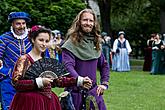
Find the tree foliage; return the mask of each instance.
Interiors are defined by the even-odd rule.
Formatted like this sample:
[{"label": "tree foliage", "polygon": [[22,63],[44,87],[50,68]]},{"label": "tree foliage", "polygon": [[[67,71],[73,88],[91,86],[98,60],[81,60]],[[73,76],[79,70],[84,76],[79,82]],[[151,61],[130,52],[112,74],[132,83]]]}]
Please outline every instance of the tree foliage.
[{"label": "tree foliage", "polygon": [[[101,15],[101,20],[103,20],[104,20],[105,16],[110,16],[110,22],[109,26],[111,26],[110,29],[112,33],[111,36],[113,39],[117,39],[116,38],[118,31],[123,30],[126,32],[127,38],[130,42],[132,46],[136,46],[138,47],[137,52],[139,48],[144,49],[145,45],[146,45],[146,41],[151,33],[153,33],[160,32],[161,28],[165,25],[165,20],[164,22],[165,17],[160,20],[160,8],[163,10],[165,9],[165,0],[157,0],[159,1],[151,0],[111,0],[111,3],[109,3],[111,8],[111,10],[110,14],[105,13],[103,17]],[[94,0],[96,1],[100,4],[104,4],[107,0]],[[101,11],[103,13],[102,9],[106,8],[101,5],[99,5],[100,9],[100,13]],[[106,23],[105,23],[102,21],[102,27],[107,26]],[[165,16],[165,11],[163,11],[162,12],[161,16]],[[161,20],[161,25],[164,24],[164,25],[160,27],[160,22]],[[106,22],[109,23],[109,21]],[[165,28],[164,31],[165,33]]]},{"label": "tree foliage", "polygon": [[116,0],[112,2],[112,8],[111,12],[112,14],[111,18],[112,28],[115,30],[124,30],[128,31],[128,34],[135,37],[141,35],[139,34],[143,34],[145,35],[150,34],[154,32],[159,32],[160,30],[159,25],[160,27],[159,20],[159,8],[154,2],[147,0],[133,0],[135,1],[129,0],[120,0],[120,2],[117,0]]},{"label": "tree foliage", "polygon": [[[103,31],[110,28],[112,37],[116,36],[118,31],[120,30],[124,30],[129,38],[129,40],[137,42],[142,42],[142,44],[146,44],[146,41],[151,33],[160,32],[160,6],[164,8],[165,1],[163,0],[157,0],[159,1],[151,0],[107,0],[94,0],[97,1],[100,9],[101,15],[101,23]],[[110,7],[110,9],[106,9],[105,9],[107,4],[109,4],[108,8]],[[108,14],[105,10],[110,10],[110,14]],[[110,26],[109,28],[105,26]],[[105,19],[108,18],[109,18],[109,20]],[[107,3],[106,4],[106,5],[103,4]],[[140,39],[141,41],[138,40]],[[109,21],[110,19],[110,23]]]},{"label": "tree foliage", "polygon": [[[103,31],[107,31],[109,34],[109,30],[112,34],[113,35],[117,35],[118,30],[124,30],[126,33],[132,45],[142,45],[146,44],[146,41],[151,33],[159,32],[161,31],[165,32],[165,29],[161,30],[160,28],[165,28],[164,23],[164,18],[160,19],[161,11],[163,16],[165,16],[165,0],[110,0],[95,0],[93,1],[97,1],[100,7],[101,17],[101,24]],[[29,25],[31,26],[37,24],[45,25],[45,26],[50,28],[54,30],[55,29],[61,30],[62,32],[66,33],[67,29],[70,27],[71,23],[79,11],[85,8],[86,6],[85,1],[87,2],[89,0],[1,0],[0,5],[0,28],[1,26],[0,34],[8,30],[10,25],[7,21],[7,17],[10,12],[15,11],[23,11],[27,12],[31,15],[32,21]],[[107,11],[106,7],[107,5],[108,9]]]},{"label": "tree foliage", "polygon": [[2,0],[2,2],[0,2],[0,14],[1,12],[0,19],[0,27],[2,27],[4,28],[1,28],[0,33],[4,33],[3,32],[8,30],[10,25],[11,24],[7,23],[7,17],[10,12],[15,11],[23,11],[27,12],[31,15],[32,21],[29,25],[31,26],[34,25],[38,24],[43,25],[53,30],[56,29],[60,30],[65,33],[70,26],[73,20],[79,11],[85,8],[85,4],[80,0],[40,0]]}]

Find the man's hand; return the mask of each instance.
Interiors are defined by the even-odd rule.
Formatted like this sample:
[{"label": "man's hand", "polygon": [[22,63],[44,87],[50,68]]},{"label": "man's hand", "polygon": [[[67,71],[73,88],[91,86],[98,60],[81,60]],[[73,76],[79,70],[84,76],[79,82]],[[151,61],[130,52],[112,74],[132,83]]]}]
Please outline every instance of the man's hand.
[{"label": "man's hand", "polygon": [[3,66],[3,62],[4,61],[0,60],[0,70]]},{"label": "man's hand", "polygon": [[98,85],[97,90],[97,94],[98,96],[103,94],[104,90],[108,89],[105,87],[107,86],[102,85]]}]

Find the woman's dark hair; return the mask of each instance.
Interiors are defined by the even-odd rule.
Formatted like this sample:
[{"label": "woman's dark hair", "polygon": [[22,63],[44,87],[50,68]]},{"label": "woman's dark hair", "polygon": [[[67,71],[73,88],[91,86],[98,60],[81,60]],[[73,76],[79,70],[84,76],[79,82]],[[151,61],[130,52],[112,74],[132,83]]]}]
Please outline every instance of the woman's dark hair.
[{"label": "woman's dark hair", "polygon": [[32,43],[32,39],[35,40],[37,36],[41,33],[48,33],[50,37],[51,35],[51,30],[44,27],[45,26],[38,25],[36,25],[32,27],[29,32],[28,36],[30,41],[33,47],[34,44]]},{"label": "woman's dark hair", "polygon": [[[36,26],[33,26],[30,30],[28,34],[28,37],[32,45],[33,48],[34,45],[32,41],[32,39],[35,40],[37,36],[41,33],[48,33],[51,38],[51,30],[44,27],[45,26],[38,25],[34,25]],[[45,55],[45,53],[42,53],[41,56],[44,57]]]}]

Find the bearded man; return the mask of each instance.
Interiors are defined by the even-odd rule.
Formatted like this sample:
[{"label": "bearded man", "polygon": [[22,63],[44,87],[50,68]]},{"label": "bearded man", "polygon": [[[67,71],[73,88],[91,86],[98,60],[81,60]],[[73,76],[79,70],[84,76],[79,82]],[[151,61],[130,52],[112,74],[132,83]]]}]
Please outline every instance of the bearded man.
[{"label": "bearded man", "polygon": [[[101,50],[100,38],[101,40],[99,25],[96,17],[94,13],[91,9],[84,9],[77,15],[73,22],[71,27],[68,31],[65,43],[62,46],[62,59],[67,69],[71,76],[75,77],[79,77],[79,76],[83,77],[87,76],[88,77],[92,80],[92,87],[89,89],[85,89],[77,87],[74,87],[68,88],[65,90],[71,90],[71,92],[73,99],[74,107],[75,105],[76,110],[106,110],[106,107],[103,98],[103,94],[106,89],[108,89],[108,85],[110,72],[109,66]],[[97,69],[101,70],[100,71],[100,82],[101,83],[97,84]]]}]

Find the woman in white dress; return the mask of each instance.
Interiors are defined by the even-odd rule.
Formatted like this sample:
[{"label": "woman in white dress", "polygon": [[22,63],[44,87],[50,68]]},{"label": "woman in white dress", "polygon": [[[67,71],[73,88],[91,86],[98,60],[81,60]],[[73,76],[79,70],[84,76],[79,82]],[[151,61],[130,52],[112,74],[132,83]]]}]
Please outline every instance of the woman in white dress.
[{"label": "woman in white dress", "polygon": [[125,35],[124,31],[120,31],[118,34],[119,38],[118,36],[118,39],[115,40],[113,46],[113,50],[112,50],[114,54],[113,57],[112,66],[112,70],[121,72],[124,71],[130,71],[129,55],[132,51],[131,47],[128,40],[124,38],[125,36]]}]

